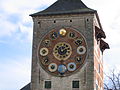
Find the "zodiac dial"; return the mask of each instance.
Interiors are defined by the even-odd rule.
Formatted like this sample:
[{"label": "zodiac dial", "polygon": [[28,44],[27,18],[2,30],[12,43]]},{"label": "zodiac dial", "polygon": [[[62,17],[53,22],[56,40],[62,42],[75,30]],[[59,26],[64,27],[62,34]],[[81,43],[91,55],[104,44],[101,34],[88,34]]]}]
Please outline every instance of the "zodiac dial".
[{"label": "zodiac dial", "polygon": [[52,30],[45,35],[42,39],[39,45],[38,50],[38,57],[41,67],[47,72],[52,75],[57,76],[65,76],[70,75],[81,69],[80,68],[84,65],[84,64],[87,53],[87,45],[84,37],[81,33],[74,29],[70,28],[63,28],[59,29],[56,29]]}]

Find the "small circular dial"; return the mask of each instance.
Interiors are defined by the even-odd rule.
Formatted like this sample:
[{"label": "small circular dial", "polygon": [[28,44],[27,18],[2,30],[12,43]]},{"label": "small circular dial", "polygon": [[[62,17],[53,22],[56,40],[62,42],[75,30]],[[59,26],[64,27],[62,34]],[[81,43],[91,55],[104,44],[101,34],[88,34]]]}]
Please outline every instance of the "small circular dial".
[{"label": "small circular dial", "polygon": [[74,32],[70,32],[68,35],[69,38],[75,38],[75,33]]},{"label": "small circular dial", "polygon": [[66,34],[66,30],[65,29],[61,29],[59,32],[59,33],[61,36],[65,36]]},{"label": "small circular dial", "polygon": [[48,65],[49,64],[49,60],[48,57],[44,57],[41,62],[42,62],[43,65]]},{"label": "small circular dial", "polygon": [[77,53],[80,54],[80,55],[85,53],[86,52],[86,48],[83,46],[79,46],[77,49]]},{"label": "small circular dial", "polygon": [[87,45],[84,37],[81,33],[74,29],[70,28],[61,28],[59,29],[54,29],[49,32],[44,36],[40,42],[38,49],[38,57],[41,67],[47,72],[52,75],[57,76],[61,76],[61,77],[70,75],[81,69],[81,68],[84,64],[87,53]]},{"label": "small circular dial", "polygon": [[42,56],[46,56],[48,53],[48,49],[46,48],[41,48],[40,51],[40,55]]},{"label": "small circular dial", "polygon": [[79,39],[77,39],[75,40],[75,44],[78,46],[80,46],[82,43],[83,38]]},{"label": "small circular dial", "polygon": [[57,64],[53,63],[51,63],[48,67],[49,71],[51,72],[55,72],[57,69]]},{"label": "small circular dial", "polygon": [[69,44],[65,42],[60,42],[56,44],[53,50],[53,55],[54,55],[56,59],[61,60],[67,60],[70,56],[72,52],[72,48],[71,48],[70,44]]},{"label": "small circular dial", "polygon": [[67,70],[66,66],[64,65],[59,65],[58,67],[58,71],[60,74],[64,74]]},{"label": "small circular dial", "polygon": [[76,68],[76,64],[73,62],[72,62],[68,64],[68,71],[74,71]]},{"label": "small circular dial", "polygon": [[44,40],[43,44],[47,47],[51,46],[50,45],[50,40],[46,40],[48,39]]}]

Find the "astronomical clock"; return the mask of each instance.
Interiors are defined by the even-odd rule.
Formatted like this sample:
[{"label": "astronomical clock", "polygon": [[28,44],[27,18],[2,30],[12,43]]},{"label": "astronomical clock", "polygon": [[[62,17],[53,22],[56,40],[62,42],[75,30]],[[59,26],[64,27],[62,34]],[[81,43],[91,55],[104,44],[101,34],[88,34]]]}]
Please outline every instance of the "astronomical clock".
[{"label": "astronomical clock", "polygon": [[87,53],[87,46],[86,41],[84,37],[81,33],[76,30],[72,28],[62,28],[60,29],[54,29],[49,32],[45,35],[43,37],[39,44],[38,51],[38,56],[39,62],[42,68],[48,73],[52,75],[62,77],[70,75],[78,71],[82,67],[85,62],[86,57]]}]

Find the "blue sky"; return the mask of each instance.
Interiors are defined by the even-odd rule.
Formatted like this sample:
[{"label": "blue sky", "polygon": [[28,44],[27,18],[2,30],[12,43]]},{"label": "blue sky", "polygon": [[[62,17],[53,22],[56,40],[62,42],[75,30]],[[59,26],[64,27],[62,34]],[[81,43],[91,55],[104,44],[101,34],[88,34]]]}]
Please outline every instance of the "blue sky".
[{"label": "blue sky", "polygon": [[[28,15],[39,11],[40,11],[44,9],[57,0],[31,0],[0,0],[0,90],[18,90],[26,84],[30,82],[31,70],[31,65],[32,45],[32,34],[33,28],[32,30],[33,25],[32,18]],[[111,48],[110,50],[106,50],[103,57],[105,70],[107,71],[111,68],[115,68],[119,69],[120,67],[120,59],[119,61],[120,48],[120,1],[118,0],[83,0],[84,3],[89,7],[97,10],[101,21],[101,23],[105,32],[107,37],[105,41],[109,43]]]}]

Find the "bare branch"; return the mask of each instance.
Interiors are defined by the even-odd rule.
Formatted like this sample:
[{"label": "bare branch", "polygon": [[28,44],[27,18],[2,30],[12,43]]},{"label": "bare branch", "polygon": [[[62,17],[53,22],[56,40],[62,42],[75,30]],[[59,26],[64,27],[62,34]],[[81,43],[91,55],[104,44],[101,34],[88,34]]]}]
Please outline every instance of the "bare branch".
[{"label": "bare branch", "polygon": [[111,75],[107,75],[104,73],[106,77],[107,79],[108,77],[108,79],[107,83],[104,83],[104,89],[109,90],[120,90],[120,71],[119,73],[115,73],[115,70],[113,70],[112,72],[111,70]]},{"label": "bare branch", "polygon": [[104,89],[110,90],[109,89],[108,85],[104,83],[104,87],[105,85]]}]

